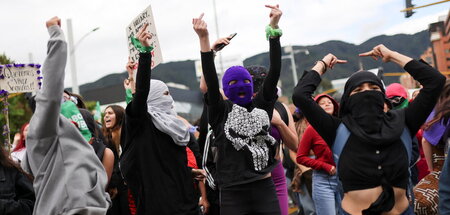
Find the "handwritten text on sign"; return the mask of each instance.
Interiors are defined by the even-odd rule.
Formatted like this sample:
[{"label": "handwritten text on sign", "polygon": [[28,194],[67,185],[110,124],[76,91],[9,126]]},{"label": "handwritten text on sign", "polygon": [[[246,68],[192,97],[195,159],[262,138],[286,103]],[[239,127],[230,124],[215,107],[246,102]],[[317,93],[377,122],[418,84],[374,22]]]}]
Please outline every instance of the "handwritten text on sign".
[{"label": "handwritten text on sign", "polygon": [[152,57],[151,68],[155,67],[162,62],[162,55],[156,31],[156,29],[152,13],[151,6],[149,6],[133,20],[126,30],[127,34],[127,38],[128,44],[129,54],[132,61],[137,62],[139,58],[139,52],[133,45],[131,41],[131,37],[135,37],[141,27],[146,23],[150,24],[147,29],[151,36],[150,41],[150,45],[154,48],[151,53]]},{"label": "handwritten text on sign", "polygon": [[0,67],[0,89],[8,91],[9,93],[32,92],[37,91],[39,88],[41,78],[39,74],[40,73],[39,69],[33,66],[15,66],[9,65],[7,66],[5,65]]}]

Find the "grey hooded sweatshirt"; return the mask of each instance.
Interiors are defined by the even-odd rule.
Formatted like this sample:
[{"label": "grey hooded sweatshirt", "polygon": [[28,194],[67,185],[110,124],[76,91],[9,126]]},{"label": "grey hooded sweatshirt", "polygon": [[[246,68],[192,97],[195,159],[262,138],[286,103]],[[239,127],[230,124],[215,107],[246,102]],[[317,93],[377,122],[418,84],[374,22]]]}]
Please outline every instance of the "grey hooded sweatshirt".
[{"label": "grey hooded sweatshirt", "polygon": [[107,183],[107,176],[102,164],[89,144],[83,137],[76,126],[60,113],[67,55],[67,45],[64,39],[64,35],[60,27],[55,25],[48,28],[49,36],[47,55],[43,68],[44,82],[41,90],[36,94],[36,110],[30,122],[27,138],[27,152],[22,163],[23,169],[35,177],[33,184],[36,195],[36,200],[33,214],[39,215],[82,214],[96,215],[105,214],[110,205],[110,197],[105,191]]}]

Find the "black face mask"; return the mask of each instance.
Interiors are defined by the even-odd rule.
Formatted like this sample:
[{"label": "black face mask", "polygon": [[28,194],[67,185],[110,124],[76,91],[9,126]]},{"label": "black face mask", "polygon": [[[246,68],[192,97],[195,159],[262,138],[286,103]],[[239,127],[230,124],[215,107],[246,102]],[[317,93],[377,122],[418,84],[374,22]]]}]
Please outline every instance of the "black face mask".
[{"label": "black face mask", "polygon": [[360,127],[363,130],[368,134],[371,134],[379,132],[383,123],[384,117],[384,113],[383,109],[384,105],[384,95],[382,92],[373,90],[367,90],[350,96],[348,100],[347,107],[351,117]]}]

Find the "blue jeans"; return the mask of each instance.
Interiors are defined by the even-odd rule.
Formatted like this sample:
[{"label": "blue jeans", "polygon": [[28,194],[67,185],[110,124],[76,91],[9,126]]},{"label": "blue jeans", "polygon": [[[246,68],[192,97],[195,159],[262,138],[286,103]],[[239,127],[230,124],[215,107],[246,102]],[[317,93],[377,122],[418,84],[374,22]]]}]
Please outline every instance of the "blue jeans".
[{"label": "blue jeans", "polygon": [[[412,207],[410,206],[400,215],[415,215],[415,214]],[[343,210],[342,210],[344,215],[352,215],[348,213]]]},{"label": "blue jeans", "polygon": [[341,203],[342,197],[341,193],[341,189],[338,182],[338,177],[335,175],[332,176],[323,171],[318,170],[314,170],[312,180],[313,185],[312,186],[312,196],[315,203],[316,213],[318,215],[327,215],[342,214]]},{"label": "blue jeans", "polygon": [[314,202],[313,201],[306,186],[307,185],[303,183],[301,186],[303,193],[296,193],[298,197],[299,201],[299,208],[300,206],[302,211],[303,209],[303,214],[306,215],[316,215],[315,210]]}]

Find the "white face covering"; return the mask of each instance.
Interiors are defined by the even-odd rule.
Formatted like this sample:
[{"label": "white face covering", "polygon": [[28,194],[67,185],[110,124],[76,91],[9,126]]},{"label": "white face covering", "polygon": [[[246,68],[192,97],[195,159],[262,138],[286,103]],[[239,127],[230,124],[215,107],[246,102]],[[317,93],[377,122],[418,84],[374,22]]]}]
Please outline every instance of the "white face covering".
[{"label": "white face covering", "polygon": [[168,94],[169,90],[165,83],[161,81],[152,79],[150,83],[150,89],[149,94],[147,100],[148,112],[151,116],[154,124],[158,130],[169,135],[177,145],[186,146],[190,140],[190,136],[189,131],[186,125],[181,120],[177,118],[177,115],[173,109],[174,101],[170,94]]}]

